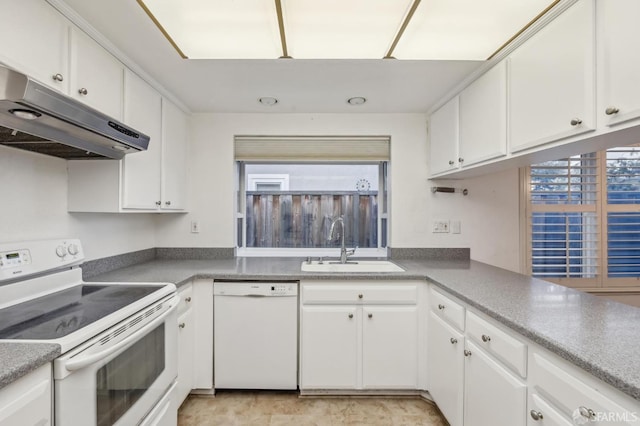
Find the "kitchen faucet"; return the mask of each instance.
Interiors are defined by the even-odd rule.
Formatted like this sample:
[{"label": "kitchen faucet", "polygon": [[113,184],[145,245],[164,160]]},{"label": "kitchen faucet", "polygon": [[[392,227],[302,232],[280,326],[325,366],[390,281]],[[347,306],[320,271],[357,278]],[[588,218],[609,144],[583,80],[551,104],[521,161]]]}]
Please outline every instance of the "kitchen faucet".
[{"label": "kitchen faucet", "polygon": [[[347,262],[348,256],[354,255],[357,248],[357,246],[350,250],[347,250],[345,244],[345,229],[344,220],[342,216],[340,216],[332,222],[330,229],[328,240],[331,241],[335,238],[334,235],[334,231],[336,223],[340,223],[341,231],[340,229],[341,246],[340,263],[344,264],[347,263],[358,263],[356,262]],[[337,261],[332,263],[338,263]]]}]

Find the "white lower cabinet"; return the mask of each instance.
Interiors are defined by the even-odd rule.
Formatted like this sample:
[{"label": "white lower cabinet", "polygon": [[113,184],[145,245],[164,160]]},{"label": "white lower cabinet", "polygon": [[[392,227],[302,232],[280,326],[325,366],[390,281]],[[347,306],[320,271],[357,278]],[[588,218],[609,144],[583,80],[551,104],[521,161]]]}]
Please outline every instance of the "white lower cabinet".
[{"label": "white lower cabinet", "polygon": [[178,370],[177,389],[176,394],[178,403],[184,401],[193,387],[194,365],[194,346],[195,338],[193,318],[193,289],[192,284],[181,287],[178,293],[180,297],[180,303],[178,307]]},{"label": "white lower cabinet", "polygon": [[46,426],[52,424],[52,375],[51,364],[45,364],[34,371],[3,388],[0,392],[0,426]]},{"label": "white lower cabinet", "polygon": [[300,388],[305,389],[353,389],[357,388],[358,348],[358,332],[359,312],[355,306],[303,306],[302,311],[301,338],[301,357]]},{"label": "white lower cabinet", "polygon": [[556,356],[541,350],[537,350],[530,355],[529,372],[529,426],[541,425],[557,425],[578,424],[601,425],[640,425],[640,403],[619,395],[613,390],[581,370]]},{"label": "white lower cabinet", "polygon": [[466,341],[465,357],[464,426],[524,426],[526,422],[526,408],[527,388],[526,383],[519,379],[471,341]]},{"label": "white lower cabinet", "polygon": [[370,389],[417,389],[418,377],[418,319],[417,298],[419,283],[407,282],[354,284],[333,281],[322,283],[301,283],[300,366],[300,386],[302,390],[324,389],[347,390]]},{"label": "white lower cabinet", "polygon": [[430,312],[429,318],[427,358],[428,362],[429,392],[440,410],[444,415],[451,426],[463,426],[464,372],[464,335],[442,319],[434,312]]}]

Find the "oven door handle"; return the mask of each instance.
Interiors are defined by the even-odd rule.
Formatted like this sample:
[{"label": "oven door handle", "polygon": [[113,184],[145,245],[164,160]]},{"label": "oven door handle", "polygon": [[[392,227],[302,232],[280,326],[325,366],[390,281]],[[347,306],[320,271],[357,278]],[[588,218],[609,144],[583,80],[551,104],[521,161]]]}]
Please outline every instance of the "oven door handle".
[{"label": "oven door handle", "polygon": [[161,323],[169,315],[175,310],[176,310],[181,297],[176,295],[171,301],[172,305],[163,313],[151,322],[116,344],[100,352],[77,359],[72,359],[63,364],[67,371],[75,371],[81,369],[107,357],[112,354],[125,347]]}]

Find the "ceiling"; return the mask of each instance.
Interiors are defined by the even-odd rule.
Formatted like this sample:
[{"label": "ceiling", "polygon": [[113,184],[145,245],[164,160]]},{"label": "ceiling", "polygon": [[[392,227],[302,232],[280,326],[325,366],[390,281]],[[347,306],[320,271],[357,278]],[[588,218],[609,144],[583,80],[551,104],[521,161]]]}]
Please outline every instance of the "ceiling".
[{"label": "ceiling", "polygon": [[[182,59],[135,0],[92,1],[82,0],[65,0],[65,2],[159,83],[193,112],[318,113],[424,113],[435,103],[481,65],[485,61],[443,60],[345,59]],[[365,97],[368,101],[362,105],[349,105],[346,99],[357,96]],[[279,103],[271,106],[263,105],[257,101],[261,97],[276,97]]]}]

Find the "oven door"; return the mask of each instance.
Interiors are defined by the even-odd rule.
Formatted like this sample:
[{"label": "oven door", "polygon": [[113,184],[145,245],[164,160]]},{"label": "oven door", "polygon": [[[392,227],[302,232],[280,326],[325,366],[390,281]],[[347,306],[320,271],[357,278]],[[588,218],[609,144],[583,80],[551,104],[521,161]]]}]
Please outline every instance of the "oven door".
[{"label": "oven door", "polygon": [[54,392],[55,424],[69,426],[81,426],[132,425],[139,424],[163,397],[177,377],[177,317],[176,308],[180,297],[172,295],[143,310],[62,356],[54,361],[54,372],[55,388]]}]

